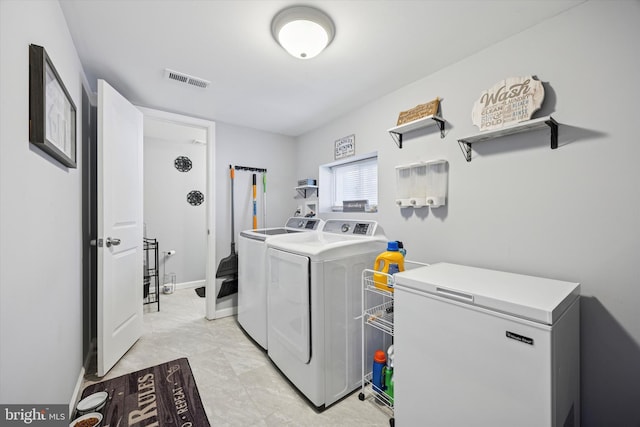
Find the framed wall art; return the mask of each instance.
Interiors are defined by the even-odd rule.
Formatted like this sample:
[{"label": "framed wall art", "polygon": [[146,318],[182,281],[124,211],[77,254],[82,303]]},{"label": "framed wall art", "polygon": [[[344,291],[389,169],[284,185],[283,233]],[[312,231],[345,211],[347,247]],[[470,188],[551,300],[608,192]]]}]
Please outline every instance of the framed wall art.
[{"label": "framed wall art", "polygon": [[355,155],[355,133],[335,141],[334,160],[336,160]]},{"label": "framed wall art", "polygon": [[29,138],[32,143],[64,165],[70,168],[76,168],[76,108],[73,101],[45,49],[41,46],[30,44],[29,49],[29,127]]}]

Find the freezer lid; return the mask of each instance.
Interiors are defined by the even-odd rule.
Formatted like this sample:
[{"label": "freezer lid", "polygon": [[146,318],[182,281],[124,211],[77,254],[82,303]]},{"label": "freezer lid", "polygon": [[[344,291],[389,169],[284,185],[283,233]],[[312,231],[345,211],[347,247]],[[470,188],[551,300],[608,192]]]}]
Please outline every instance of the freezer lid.
[{"label": "freezer lid", "polygon": [[580,284],[505,272],[447,263],[437,263],[430,266],[404,271],[395,275],[396,290],[408,290],[420,293],[430,294],[477,306],[550,325],[554,323],[579,295]]}]

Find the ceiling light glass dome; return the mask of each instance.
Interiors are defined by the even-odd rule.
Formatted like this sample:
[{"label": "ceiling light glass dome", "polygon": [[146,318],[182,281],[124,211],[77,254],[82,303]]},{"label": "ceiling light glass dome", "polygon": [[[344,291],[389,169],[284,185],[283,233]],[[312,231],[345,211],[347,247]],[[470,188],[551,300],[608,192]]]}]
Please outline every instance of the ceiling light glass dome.
[{"label": "ceiling light glass dome", "polygon": [[301,59],[309,59],[315,57],[327,47],[331,42],[335,34],[335,28],[330,18],[323,12],[315,8],[304,6],[295,6],[281,11],[275,16],[272,22],[272,35],[285,50],[295,57]]}]

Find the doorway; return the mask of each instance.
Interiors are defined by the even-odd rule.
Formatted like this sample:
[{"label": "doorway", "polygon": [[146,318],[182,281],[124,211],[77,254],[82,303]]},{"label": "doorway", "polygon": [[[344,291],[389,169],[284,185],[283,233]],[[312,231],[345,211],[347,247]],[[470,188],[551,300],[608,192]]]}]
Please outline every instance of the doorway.
[{"label": "doorway", "polygon": [[[97,239],[97,201],[96,197],[97,181],[97,167],[99,160],[96,155],[97,139],[97,109],[86,90],[83,90],[82,115],[82,162],[83,226],[83,349],[85,368],[90,365],[95,354],[97,338],[97,290],[97,247],[90,245],[91,241]],[[205,318],[212,320],[216,318],[215,279],[216,264],[215,243],[215,211],[214,207],[215,191],[213,180],[215,173],[215,126],[214,122],[146,108],[138,107],[146,119],[169,123],[199,129],[204,139],[206,162],[206,181],[203,192],[204,200],[210,202],[205,205],[206,228],[204,229],[206,246],[204,284],[206,289]]]},{"label": "doorway", "polygon": [[[160,288],[157,292],[166,294],[180,288],[200,288],[206,285],[207,226],[206,217],[206,206],[210,201],[205,197],[207,160],[206,155],[206,129],[147,117],[144,121],[144,142],[143,146],[144,158],[144,237],[158,242],[158,263],[151,271],[159,276]],[[155,289],[149,289],[149,302],[152,309],[156,300]]]},{"label": "doorway", "polygon": [[[182,277],[176,277],[177,281],[188,286],[204,286],[206,290],[205,318],[211,320],[216,318],[215,277],[215,205],[215,187],[213,181],[215,174],[215,122],[142,107],[138,107],[144,114],[145,161],[154,161],[171,157],[171,164],[167,165],[167,169],[154,171],[155,176],[161,176],[171,172],[178,175],[178,180],[167,178],[176,193],[182,192],[192,183],[200,188],[190,188],[182,198],[178,196],[173,200],[162,201],[164,190],[161,188],[152,195],[147,195],[147,175],[145,171],[145,204],[161,210],[163,203],[169,204],[174,203],[183,205],[183,210],[166,209],[169,219],[158,215],[153,226],[159,233],[164,233],[165,245],[160,248],[160,268],[164,267],[164,273],[179,273],[172,270],[182,269]],[[162,222],[171,222],[171,216],[183,218],[176,221],[172,230],[162,230]],[[164,149],[154,150],[153,154],[147,152],[147,142],[164,145]],[[184,222],[192,219],[199,222],[192,227],[185,227]],[[204,154],[204,159],[190,158],[189,154],[195,156]],[[153,217],[144,212],[145,222]],[[195,184],[199,180],[198,176],[204,179],[203,184]],[[204,271],[204,284],[202,280],[200,271]],[[159,165],[154,163],[152,168],[157,169]],[[194,248],[189,248],[190,239]],[[172,156],[179,151],[185,153]],[[159,237],[159,245],[163,244]]]}]

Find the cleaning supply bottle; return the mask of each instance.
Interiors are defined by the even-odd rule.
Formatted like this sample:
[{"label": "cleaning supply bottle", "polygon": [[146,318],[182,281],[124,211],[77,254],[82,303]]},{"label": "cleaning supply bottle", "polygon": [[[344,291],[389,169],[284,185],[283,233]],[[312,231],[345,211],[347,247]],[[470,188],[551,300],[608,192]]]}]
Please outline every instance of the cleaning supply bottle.
[{"label": "cleaning supply bottle", "polygon": [[384,388],[384,384],[383,371],[386,366],[386,353],[382,350],[376,350],[374,354],[373,362],[372,377],[372,382],[373,390],[377,392],[383,392]]},{"label": "cleaning supply bottle", "polygon": [[384,391],[387,396],[388,396],[390,404],[393,405],[394,397],[394,382],[393,377],[394,369],[393,365],[394,353],[393,345],[391,345],[387,352],[387,363],[383,370],[384,380],[385,384]]},{"label": "cleaning supply bottle", "polygon": [[394,274],[399,272],[399,268],[398,264],[394,263],[390,263],[389,266],[387,274],[390,275],[387,277],[388,281],[387,283],[388,287],[393,288],[393,287],[395,283],[393,276]]},{"label": "cleaning supply bottle", "polygon": [[374,270],[386,274],[374,273],[373,276],[374,285],[378,288],[388,291],[393,292],[393,288],[388,286],[388,280],[389,268],[391,264],[398,264],[398,271],[404,271],[404,257],[399,250],[398,243],[397,241],[390,241],[387,246],[387,250],[379,255],[376,259],[374,265]]}]

